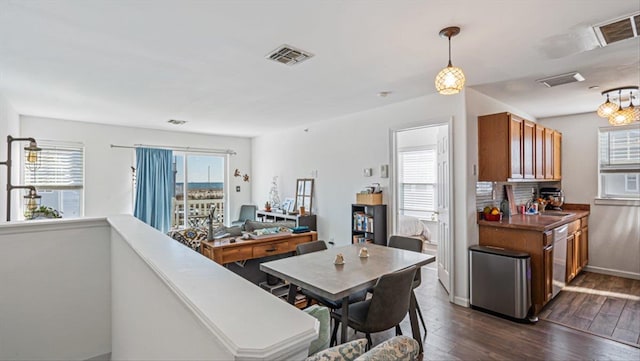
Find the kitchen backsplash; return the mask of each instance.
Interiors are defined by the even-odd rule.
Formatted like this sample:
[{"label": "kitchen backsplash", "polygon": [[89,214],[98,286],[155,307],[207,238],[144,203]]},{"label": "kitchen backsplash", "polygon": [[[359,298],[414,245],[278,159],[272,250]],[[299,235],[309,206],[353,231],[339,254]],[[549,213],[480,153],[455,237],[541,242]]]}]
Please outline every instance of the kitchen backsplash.
[{"label": "kitchen backsplash", "polygon": [[506,199],[506,194],[504,189],[504,185],[510,184],[513,186],[514,196],[516,200],[516,205],[523,204],[532,199],[532,189],[535,189],[536,196],[539,196],[539,192],[540,188],[554,187],[561,188],[561,182],[515,182],[511,183],[505,182],[476,182],[476,208],[480,210],[487,206],[495,206],[499,207],[503,199]]}]

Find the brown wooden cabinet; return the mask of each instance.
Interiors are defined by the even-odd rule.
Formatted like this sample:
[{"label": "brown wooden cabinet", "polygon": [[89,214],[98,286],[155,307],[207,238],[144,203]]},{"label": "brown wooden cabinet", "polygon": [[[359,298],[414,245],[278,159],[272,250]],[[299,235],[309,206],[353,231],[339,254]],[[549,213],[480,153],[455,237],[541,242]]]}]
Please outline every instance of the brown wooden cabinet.
[{"label": "brown wooden cabinet", "polygon": [[552,130],[539,126],[535,123],[508,112],[486,115],[478,117],[478,161],[479,165],[478,176],[478,181],[495,181],[560,180],[561,134]]},{"label": "brown wooden cabinet", "polygon": [[542,273],[544,277],[543,283],[542,302],[542,306],[548,302],[552,299],[553,293],[553,246],[548,246],[543,249],[543,269]]},{"label": "brown wooden cabinet", "polygon": [[576,260],[575,253],[576,249],[575,244],[575,234],[570,234],[567,238],[567,249],[566,272],[566,283],[570,282],[576,275]]}]

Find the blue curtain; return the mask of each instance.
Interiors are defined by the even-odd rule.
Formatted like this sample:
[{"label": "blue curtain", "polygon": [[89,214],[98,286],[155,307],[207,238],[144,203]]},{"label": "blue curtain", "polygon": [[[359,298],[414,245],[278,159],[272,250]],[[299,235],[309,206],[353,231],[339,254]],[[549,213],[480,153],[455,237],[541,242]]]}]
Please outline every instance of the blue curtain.
[{"label": "blue curtain", "polygon": [[170,227],[171,201],[174,191],[172,165],[172,150],[141,148],[136,148],[136,177],[137,181],[136,198],[134,210],[134,216],[144,222],[164,233],[168,231]]}]

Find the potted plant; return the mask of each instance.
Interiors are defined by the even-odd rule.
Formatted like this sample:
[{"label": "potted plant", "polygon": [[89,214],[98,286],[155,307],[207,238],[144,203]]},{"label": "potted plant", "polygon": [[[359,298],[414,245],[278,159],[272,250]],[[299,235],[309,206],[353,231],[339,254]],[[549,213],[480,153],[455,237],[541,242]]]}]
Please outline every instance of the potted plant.
[{"label": "potted plant", "polygon": [[45,219],[58,218],[62,218],[62,217],[59,211],[51,207],[42,205],[35,210],[29,214],[25,213],[25,217],[28,219]]}]

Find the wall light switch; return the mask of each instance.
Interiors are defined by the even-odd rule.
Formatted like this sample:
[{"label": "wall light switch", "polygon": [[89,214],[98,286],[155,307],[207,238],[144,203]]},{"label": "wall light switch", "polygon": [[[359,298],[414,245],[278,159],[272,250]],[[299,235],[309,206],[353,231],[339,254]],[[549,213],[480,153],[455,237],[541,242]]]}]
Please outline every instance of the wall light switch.
[{"label": "wall light switch", "polygon": [[240,192],[241,189],[240,186],[236,186],[236,192]]},{"label": "wall light switch", "polygon": [[371,177],[372,175],[372,168],[364,168],[363,176],[364,175],[366,177]]},{"label": "wall light switch", "polygon": [[380,177],[383,178],[388,178],[388,165],[386,164],[384,164],[380,166]]}]

